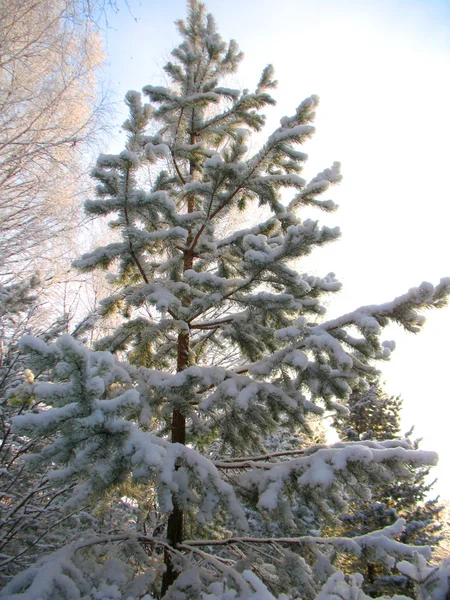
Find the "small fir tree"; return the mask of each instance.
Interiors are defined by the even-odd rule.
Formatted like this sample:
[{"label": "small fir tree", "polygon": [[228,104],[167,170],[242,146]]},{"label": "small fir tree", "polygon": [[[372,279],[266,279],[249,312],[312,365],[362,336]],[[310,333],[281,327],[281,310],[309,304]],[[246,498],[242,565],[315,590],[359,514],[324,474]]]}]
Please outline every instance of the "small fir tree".
[{"label": "small fir tree", "polygon": [[[125,97],[131,114],[124,125],[128,135],[126,147],[119,155],[100,155],[93,175],[98,182],[97,199],[85,203],[88,214],[109,217],[121,240],[85,255],[75,263],[80,270],[107,269],[116,291],[102,303],[102,314],[123,314],[123,323],[92,352],[65,335],[53,346],[28,337],[23,343],[38,368],[50,369],[54,384],[36,385],[32,391],[46,409],[14,420],[19,432],[53,439],[34,460],[53,464],[53,480],[77,484],[69,507],[106,493],[131,479],[157,494],[154,536],[124,529],[97,540],[118,544],[114,560],[128,548],[128,569],[140,574],[131,588],[104,566],[101,573],[84,568],[74,555],[87,553],[96,540],[81,541],[10,582],[4,593],[41,593],[39,576],[46,572],[46,587],[74,585],[80,594],[115,586],[116,597],[139,597],[151,590],[154,596],[168,599],[269,598],[288,590],[292,597],[313,598],[325,584],[324,594],[361,585],[358,578],[343,582],[333,565],[337,549],[358,554],[365,548],[376,548],[378,560],[388,562],[409,557],[411,570],[417,553],[427,555],[427,549],[412,548],[395,540],[404,528],[401,520],[380,532],[351,538],[328,538],[321,535],[320,522],[343,511],[350,489],[367,497],[370,486],[405,475],[407,463],[430,464],[436,455],[414,449],[408,440],[345,442],[328,447],[320,444],[273,451],[273,432],[308,430],[308,417],[328,410],[343,412],[350,391],[375,372],[374,361],[388,359],[394,345],[380,340],[382,329],[393,319],[415,333],[424,323],[420,310],[444,305],[450,290],[449,278],[435,287],[427,282],[386,304],[361,308],[335,319],[327,320],[321,297],[341,289],[333,273],[320,277],[298,272],[294,265],[316,247],[338,239],[340,231],[300,217],[301,208],[308,205],[331,212],[336,206],[321,195],[341,179],[338,162],[307,181],[301,175],[307,156],[300,148],[314,133],[313,122],[318,99],[315,95],[302,102],[291,117],[286,117],[255,154],[248,152],[247,137],[265,125],[261,110],[275,102],[269,92],[276,86],[272,66],[266,67],[254,92],[224,88],[223,79],[235,72],[243,56],[234,41],[224,44],[202,3],[190,0],[187,20],[177,22],[182,42],[165,68],[172,87],[146,86],[143,91],[151,103],[143,105],[140,93],[130,91]],[[240,210],[260,205],[268,215],[262,222],[230,228]],[[161,591],[157,591],[162,559],[164,563]]]}]

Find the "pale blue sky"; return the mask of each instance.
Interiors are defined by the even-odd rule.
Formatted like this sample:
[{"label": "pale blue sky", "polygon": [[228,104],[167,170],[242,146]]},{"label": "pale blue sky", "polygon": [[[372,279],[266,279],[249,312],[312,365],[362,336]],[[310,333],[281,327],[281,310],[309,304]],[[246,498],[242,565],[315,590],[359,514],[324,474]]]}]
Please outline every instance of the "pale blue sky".
[{"label": "pale blue sky", "polygon": [[[235,87],[253,87],[266,63],[274,63],[279,86],[275,94],[279,104],[268,112],[268,132],[275,127],[282,115],[291,114],[302,99],[315,92],[321,97],[315,139],[305,148],[310,156],[310,175],[338,160],[343,164],[344,183],[331,194],[341,209],[325,221],[341,226],[343,238],[333,246],[313,253],[300,268],[322,274],[334,270],[345,287],[329,310],[334,314],[365,304],[387,301],[425,280],[435,283],[450,272],[449,210],[450,118],[450,4],[449,0],[354,0],[210,0],[206,5],[216,18],[223,38],[235,38],[246,55],[239,73],[231,82]],[[387,334],[398,342],[398,349],[384,371],[389,392],[403,395],[405,429],[415,423],[418,435],[424,436],[423,447],[440,451],[440,491],[450,499],[450,446],[447,442],[450,417],[450,387],[448,383],[450,332],[450,308],[430,315],[428,324],[420,336],[405,335],[394,329]],[[146,83],[159,83],[170,51],[179,41],[173,21],[186,15],[184,0],[130,0],[131,10],[137,21],[124,9],[111,18],[106,44],[110,63],[108,74],[119,99],[129,89],[141,89]],[[122,139],[118,123],[116,141]],[[326,216],[315,214],[323,222]]]}]

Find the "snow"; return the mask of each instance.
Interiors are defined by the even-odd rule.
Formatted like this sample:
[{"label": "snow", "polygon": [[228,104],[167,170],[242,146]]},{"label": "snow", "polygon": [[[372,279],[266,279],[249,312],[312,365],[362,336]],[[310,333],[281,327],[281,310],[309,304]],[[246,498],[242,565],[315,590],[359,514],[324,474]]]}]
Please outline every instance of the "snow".
[{"label": "snow", "polygon": [[140,397],[138,391],[134,390],[127,390],[122,394],[112,399],[108,400],[95,400],[94,406],[104,414],[116,414],[121,410],[119,409],[124,409],[139,405],[140,401]]},{"label": "snow", "polygon": [[315,127],[307,125],[298,125],[294,127],[285,128],[283,127],[279,129],[269,137],[268,142],[269,146],[274,146],[280,142],[289,139],[300,139],[311,135],[315,131]]},{"label": "snow", "polygon": [[89,270],[94,268],[100,264],[110,264],[114,259],[123,254],[123,252],[127,250],[127,246],[123,243],[112,243],[106,246],[98,248],[91,252],[83,254],[80,259],[73,261],[73,266],[78,268],[81,270]]},{"label": "snow", "polygon": [[433,452],[412,450],[408,442],[397,441],[377,442],[354,442],[338,443],[326,448],[322,448],[306,456],[302,456],[282,463],[269,463],[259,464],[258,467],[240,476],[240,484],[246,487],[252,488],[256,487],[259,492],[259,501],[258,506],[262,509],[275,510],[282,501],[283,490],[286,483],[296,476],[299,487],[321,488],[324,492],[341,480],[341,474],[345,476],[348,467],[354,465],[367,470],[367,477],[373,463],[381,465],[392,465],[392,461],[420,464],[435,464],[438,456]]},{"label": "snow", "polygon": [[[85,205],[92,215],[112,215],[124,239],[86,254],[73,264],[84,271],[118,264],[113,285],[123,287],[102,302],[103,315],[116,306],[131,318],[100,343],[126,354],[128,342],[136,356],[146,342],[153,350],[135,365],[120,365],[109,352],[94,352],[63,336],[51,346],[29,337],[21,344],[52,376],[54,383],[27,382],[28,389],[47,405],[13,419],[15,431],[48,438],[48,444],[33,460],[49,470],[49,480],[76,487],[66,509],[103,497],[118,483],[130,481],[157,493],[157,512],[168,513],[176,506],[188,511],[201,525],[213,522],[216,539],[173,549],[184,569],[172,596],[189,594],[207,600],[274,600],[274,596],[254,572],[232,562],[227,552],[213,556],[211,548],[238,530],[249,530],[250,515],[260,528],[255,538],[236,542],[235,549],[266,542],[286,560],[285,545],[294,544],[307,596],[316,593],[298,548],[305,547],[328,580],[318,597],[365,600],[360,577],[336,574],[328,556],[334,549],[359,554],[366,548],[374,551],[378,560],[390,565],[395,557],[405,557],[417,563],[398,563],[409,578],[428,571],[420,556],[429,550],[398,543],[404,524],[400,521],[385,529],[353,538],[322,538],[312,510],[304,517],[310,536],[262,541],[263,517],[251,515],[247,497],[268,521],[267,527],[293,529],[300,518],[294,512],[315,502],[319,511],[338,511],[334,506],[344,507],[350,492],[369,501],[371,485],[405,477],[407,464],[428,465],[436,463],[436,453],[414,450],[408,441],[339,443],[265,455],[268,433],[293,430],[307,420],[308,412],[346,411],[340,404],[361,379],[374,372],[374,360],[388,358],[395,344],[378,340],[385,326],[393,319],[414,333],[423,326],[422,309],[439,305],[450,291],[450,278],[435,287],[426,282],[390,303],[363,307],[328,322],[324,317],[323,294],[341,289],[333,273],[322,278],[295,272],[292,261],[339,237],[339,228],[321,227],[317,220],[299,218],[303,204],[333,211],[335,202],[319,198],[341,179],[339,162],[319,173],[308,183],[299,174],[307,155],[295,148],[312,135],[317,95],[302,101],[292,117],[285,117],[258,153],[246,158],[245,138],[264,123],[257,109],[273,102],[266,93],[251,93],[218,86],[221,71],[231,68],[213,57],[228,52],[238,62],[237,47],[224,45],[211,22],[178,24],[185,41],[176,51],[167,75],[180,69],[173,89],[147,85],[144,90],[156,108],[141,104],[140,93],[128,92],[130,119],[124,124],[129,136],[126,149],[118,155],[100,155],[93,175],[99,180],[98,199]],[[106,563],[93,586],[78,569],[74,556],[83,547],[78,543],[58,551],[8,584],[6,593],[32,599],[49,596],[57,589],[67,598],[119,599],[128,573],[117,563]],[[235,202],[245,196],[257,197],[271,215],[262,223],[230,233]],[[154,188],[137,185],[144,161],[168,160],[170,174],[157,180]],[[192,26],[205,43],[212,66],[202,74],[203,85],[195,87],[192,69],[200,66],[198,44],[192,44],[188,32]],[[174,409],[186,417],[189,446],[170,442],[170,425]],[[190,345],[187,360],[176,349],[180,332],[190,333]],[[280,199],[282,188],[291,188],[295,196],[288,202]],[[195,196],[196,212],[186,213],[186,198]],[[260,83],[272,88],[270,67]],[[193,268],[185,271],[187,249],[193,257]],[[167,549],[165,537],[148,541]],[[217,147],[208,146],[213,137],[222,140]],[[266,570],[276,576],[276,560]],[[230,368],[209,365],[217,359]],[[232,458],[243,447],[243,458]]]},{"label": "snow", "polygon": [[293,326],[289,326],[276,330],[273,337],[282,341],[288,341],[297,339],[301,334],[301,330],[297,327]]},{"label": "snow", "polygon": [[256,383],[252,383],[245,387],[237,394],[236,399],[236,404],[245,410],[247,410],[249,405],[249,401],[257,395],[258,391],[258,386]]},{"label": "snow", "polygon": [[55,408],[51,410],[43,410],[38,413],[30,413],[14,417],[13,422],[15,428],[20,428],[25,431],[29,431],[46,427],[50,425],[56,425],[78,415],[80,411],[80,408],[77,402],[72,402],[61,408]]},{"label": "snow", "polygon": [[[218,94],[220,94],[231,97],[235,99],[237,99],[240,95],[240,90],[236,89],[229,88],[223,87],[215,87],[213,91]],[[238,130],[246,132],[248,130],[242,129],[244,130]],[[239,133],[237,129],[236,133]]]},{"label": "snow", "polygon": [[293,350],[286,355],[285,360],[286,363],[303,370],[307,367],[308,363],[308,358],[306,354],[302,351],[298,350]]},{"label": "snow", "polygon": [[151,143],[147,143],[145,147],[146,156],[152,162],[158,158],[168,158],[170,155],[170,149],[168,145],[163,143],[155,145]]},{"label": "snow", "polygon": [[222,167],[224,163],[222,158],[220,154],[218,153],[212,157],[206,160],[204,164],[205,168],[220,168]]},{"label": "snow", "polygon": [[136,153],[129,150],[123,150],[119,155],[120,158],[134,168],[138,168],[140,165],[140,160]]}]

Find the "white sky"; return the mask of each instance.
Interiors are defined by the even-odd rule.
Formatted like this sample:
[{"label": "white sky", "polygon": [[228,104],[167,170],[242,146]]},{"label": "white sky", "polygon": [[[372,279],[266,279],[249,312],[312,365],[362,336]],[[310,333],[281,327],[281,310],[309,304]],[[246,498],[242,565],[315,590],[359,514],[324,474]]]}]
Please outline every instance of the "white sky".
[{"label": "white sky", "polygon": [[[440,278],[450,274],[449,206],[450,142],[450,2],[432,0],[328,0],[208,0],[207,8],[215,17],[224,40],[235,38],[246,56],[232,85],[253,88],[267,63],[274,64],[279,85],[274,94],[279,104],[268,112],[267,133],[274,129],[283,115],[292,114],[300,101],[314,92],[321,97],[314,140],[304,147],[310,158],[307,174],[312,175],[338,160],[342,163],[344,182],[329,195],[341,206],[333,216],[315,212],[315,219],[342,227],[342,239],[325,249],[317,250],[302,263],[302,270],[324,274],[334,270],[345,287],[329,308],[332,315],[346,312],[361,305],[387,301],[426,280],[436,284]],[[437,450],[442,458],[433,475],[440,477],[435,489],[450,500],[450,385],[450,308],[430,313],[424,331],[416,337],[391,327],[384,337],[398,342],[394,357],[382,368],[387,391],[404,398],[403,422],[405,431],[415,424],[416,435],[424,438],[421,448]],[[131,2],[132,17],[125,9],[110,19],[107,46],[111,83],[120,99],[128,89],[141,89],[146,83],[161,83],[162,69],[172,48],[179,43],[173,20],[185,17],[185,3],[181,0],[144,0]]]}]

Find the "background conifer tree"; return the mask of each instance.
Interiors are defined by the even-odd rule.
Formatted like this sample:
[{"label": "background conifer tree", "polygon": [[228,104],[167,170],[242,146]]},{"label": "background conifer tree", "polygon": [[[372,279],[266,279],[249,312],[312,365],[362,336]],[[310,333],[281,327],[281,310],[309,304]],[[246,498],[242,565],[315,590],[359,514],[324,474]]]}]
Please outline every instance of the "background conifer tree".
[{"label": "background conifer tree", "polygon": [[[436,460],[434,453],[416,450],[408,440],[342,442],[329,447],[319,444],[275,452],[267,441],[276,430],[308,431],[308,417],[329,410],[345,413],[348,394],[375,372],[374,361],[388,359],[395,344],[379,339],[383,329],[392,319],[416,333],[424,322],[421,309],[444,306],[450,290],[450,279],[444,279],[435,287],[427,282],[384,305],[364,307],[327,321],[321,298],[341,288],[333,273],[319,277],[298,271],[298,265],[314,248],[337,239],[340,231],[299,216],[306,205],[329,211],[337,207],[321,195],[341,179],[338,162],[308,180],[301,175],[308,156],[299,148],[312,136],[317,96],[304,100],[290,117],[285,117],[256,153],[248,152],[247,135],[264,127],[262,109],[275,103],[270,93],[276,85],[272,66],[266,66],[254,92],[224,87],[226,76],[235,72],[242,57],[235,41],[225,44],[202,3],[190,0],[187,20],[177,23],[182,40],[165,69],[172,87],[145,86],[146,105],[138,92],[128,92],[126,99],[131,114],[123,126],[128,134],[126,148],[118,155],[100,155],[92,175],[97,179],[97,199],[85,203],[88,214],[109,217],[121,239],[83,256],[75,265],[83,271],[106,268],[114,293],[102,302],[102,315],[118,312],[124,320],[114,333],[100,341],[93,352],[64,335],[52,346],[30,337],[22,341],[36,369],[48,369],[52,383],[34,385],[35,413],[15,418],[17,432],[52,440],[33,460],[52,465],[52,480],[76,486],[67,508],[104,496],[130,480],[157,494],[157,514],[166,516],[150,536],[125,528],[95,539],[79,541],[9,582],[3,594],[39,594],[45,573],[45,589],[76,589],[78,594],[102,594],[106,585],[127,598],[150,592],[165,599],[272,598],[287,590],[294,597],[315,597],[323,587],[324,595],[361,586],[359,577],[345,581],[333,565],[337,549],[358,554],[365,548],[376,548],[378,560],[388,563],[406,558],[404,570],[425,573],[427,549],[409,547],[395,540],[403,530],[402,520],[379,532],[348,538],[326,538],[316,524],[344,511],[349,490],[367,498],[371,486],[404,477],[407,463],[430,464]],[[88,555],[90,547],[117,543],[115,556],[96,572]],[[264,206],[267,219],[230,227],[244,207]],[[127,560],[127,569],[117,567],[117,559]]]},{"label": "background conifer tree", "polygon": [[341,439],[356,440],[373,439],[382,440],[398,438],[401,430],[401,411],[403,400],[399,397],[389,396],[383,389],[378,379],[370,383],[369,387],[353,390],[348,399],[347,403],[348,413],[337,415],[333,424]]},{"label": "background conifer tree", "polygon": [[[429,481],[430,467],[412,465],[408,467],[410,477],[388,482],[372,490],[371,499],[364,501],[357,497],[348,505],[352,509],[341,516],[343,527],[340,531],[346,535],[360,535],[389,525],[395,522],[399,517],[405,519],[405,528],[400,538],[402,542],[410,544],[427,544],[436,548],[442,538],[441,532],[444,507],[437,499],[426,500],[435,482]],[[347,400],[348,414],[340,414],[333,422],[342,440],[375,440],[400,439],[402,398],[388,395],[379,380],[375,380],[367,389],[355,389]],[[366,573],[364,589],[372,596],[382,593],[400,593],[411,592],[411,582],[403,575],[375,562],[373,553],[356,562],[355,570]],[[418,448],[418,440],[413,445]]]}]

